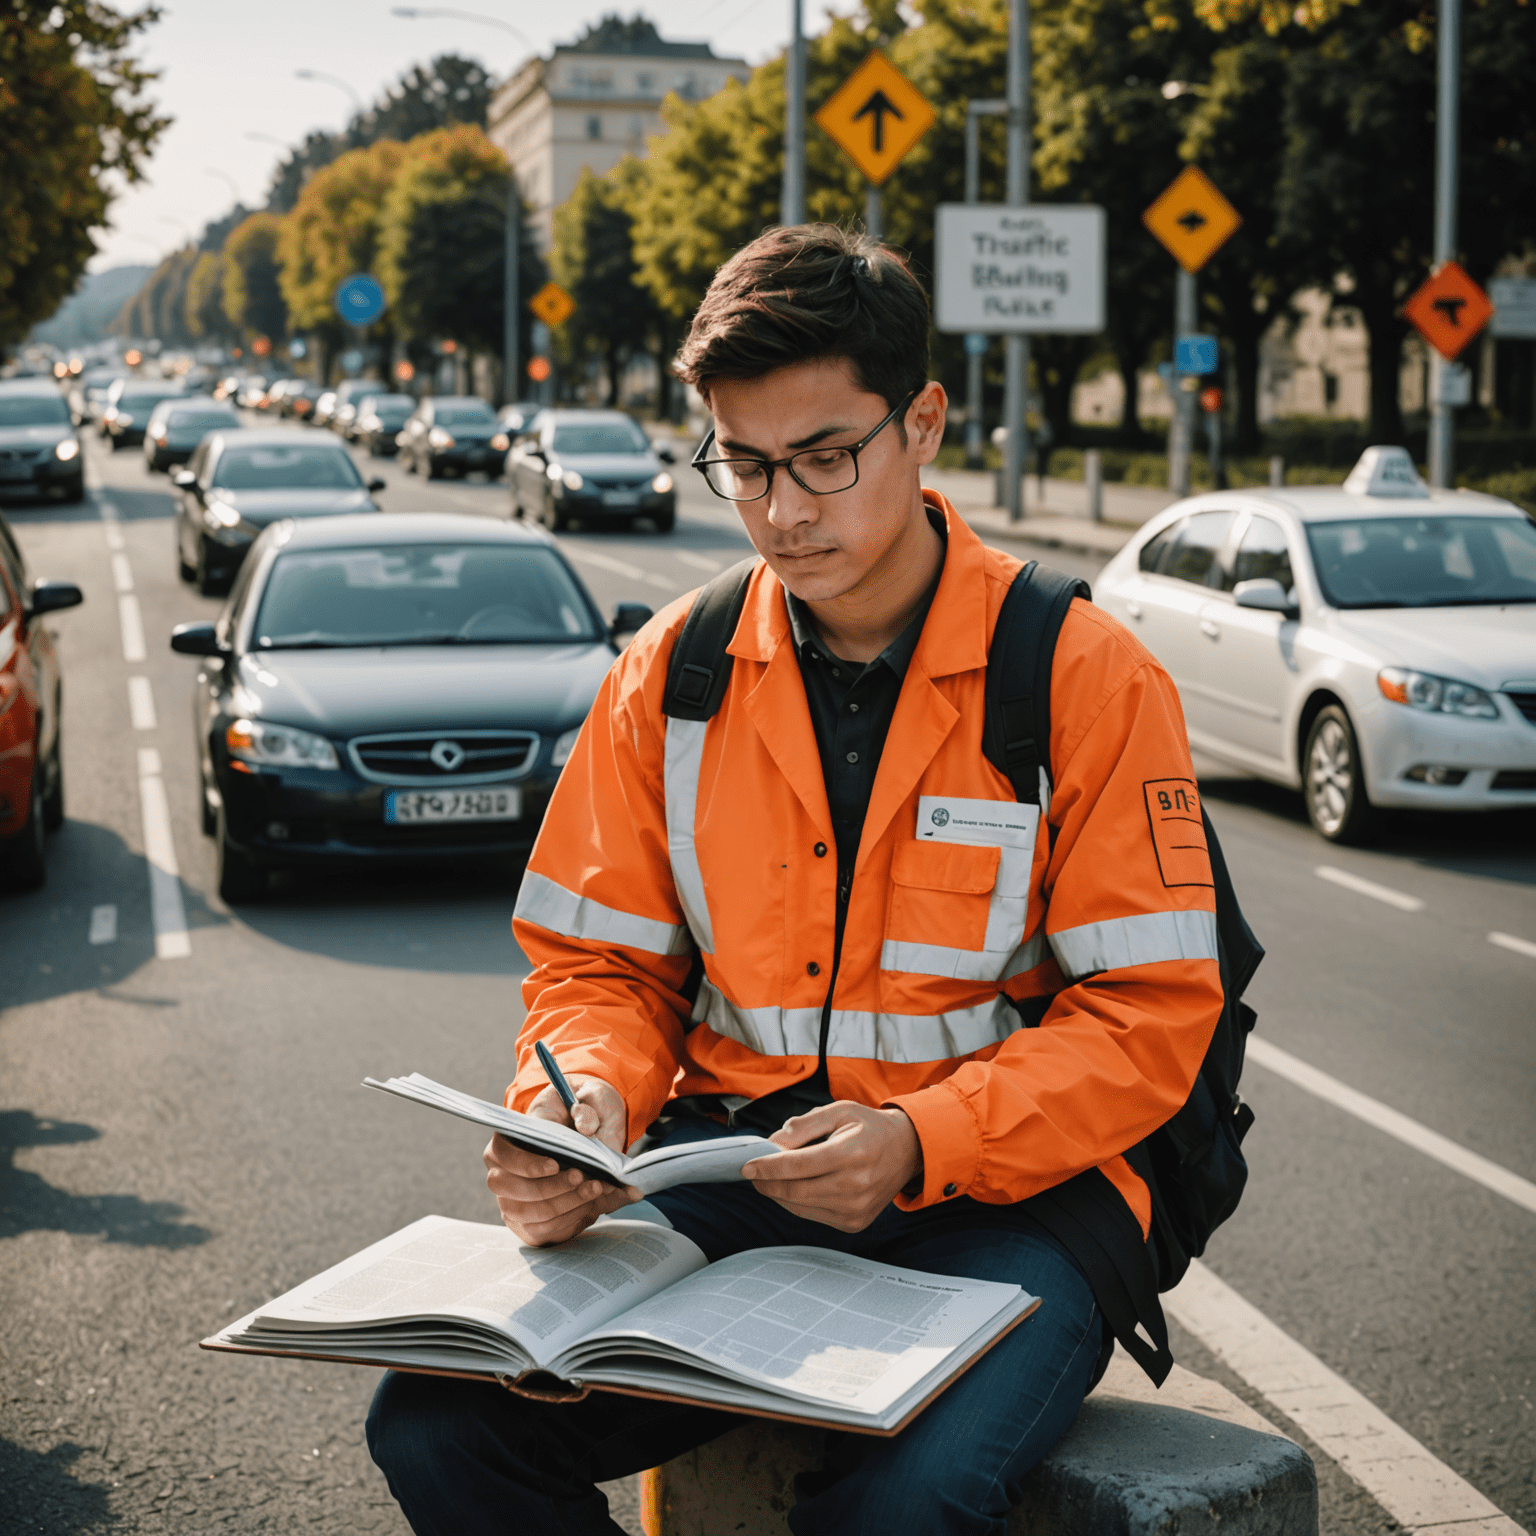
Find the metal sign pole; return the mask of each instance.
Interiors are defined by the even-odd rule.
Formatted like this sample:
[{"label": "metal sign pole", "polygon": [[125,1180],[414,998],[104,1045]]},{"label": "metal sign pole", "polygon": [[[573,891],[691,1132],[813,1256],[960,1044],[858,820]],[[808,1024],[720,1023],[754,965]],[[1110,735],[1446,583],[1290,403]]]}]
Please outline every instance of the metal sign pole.
[{"label": "metal sign pole", "polygon": [[1177,496],[1188,496],[1190,488],[1190,459],[1192,450],[1194,393],[1185,388],[1185,377],[1178,372],[1177,359],[1178,338],[1194,334],[1196,324],[1197,292],[1195,274],[1180,266],[1176,276],[1175,335],[1175,354],[1174,367],[1170,375],[1173,385],[1173,410],[1169,427],[1168,468],[1169,489]]},{"label": "metal sign pole", "polygon": [[881,187],[873,182],[867,185],[865,222],[867,234],[876,239],[883,239],[883,215]]},{"label": "metal sign pole", "polygon": [[[1436,190],[1433,259],[1435,268],[1455,257],[1457,230],[1458,135],[1460,44],[1460,0],[1439,0],[1438,79],[1436,126]],[[1448,374],[1454,366],[1433,348],[1431,352],[1431,426],[1429,448],[1429,480],[1433,487],[1453,486],[1454,407],[1446,402]]]},{"label": "metal sign pole", "polygon": [[803,31],[802,0],[790,0],[791,24],[791,39],[786,58],[785,85],[785,153],[781,187],[781,223],[788,227],[805,221],[805,62],[805,47]]},{"label": "metal sign pole", "polygon": [[510,404],[518,399],[521,388],[518,339],[520,310],[519,305],[519,282],[521,201],[515,169],[509,174],[508,183],[504,251],[504,359],[502,389],[502,404]]},{"label": "metal sign pole", "polygon": [[[966,468],[979,469],[983,467],[983,375],[984,353],[967,348]],[[965,134],[965,203],[973,205],[979,202],[979,119],[981,115],[1004,115],[1009,108],[1006,100],[985,99],[968,101]]]},{"label": "metal sign pole", "polygon": [[[1028,202],[1030,137],[1029,126],[1029,0],[1010,0],[1010,29],[1007,72],[1008,142],[1006,204],[1020,208]],[[1006,436],[1004,475],[1005,505],[1011,522],[1023,519],[1023,476],[1027,453],[1026,400],[1030,348],[1027,336],[1015,333],[1007,336],[1005,359],[1005,398],[1004,421]]]}]

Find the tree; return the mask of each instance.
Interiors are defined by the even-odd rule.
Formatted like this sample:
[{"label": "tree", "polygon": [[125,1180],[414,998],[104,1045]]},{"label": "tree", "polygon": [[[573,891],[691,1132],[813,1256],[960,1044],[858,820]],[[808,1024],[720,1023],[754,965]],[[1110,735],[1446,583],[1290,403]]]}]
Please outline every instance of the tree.
[{"label": "tree", "polygon": [[172,348],[191,345],[193,334],[188,328],[186,303],[189,278],[199,253],[189,245],[165,257],[135,295],[127,301],[109,329],[117,334],[138,339],[155,338]]},{"label": "tree", "polygon": [[[440,129],[412,140],[380,210],[378,274],[400,333],[417,344],[436,338],[452,338],[470,351],[502,352],[504,335],[505,220],[510,171],[506,158],[476,126]],[[544,269],[525,223],[520,244],[519,293],[529,297],[544,280]],[[532,324],[524,306],[523,327]]]},{"label": "tree", "polygon": [[250,216],[230,234],[223,251],[222,307],[227,318],[246,341],[260,334],[279,342],[288,332],[288,315],[279,280],[278,245],[282,220],[270,213],[258,213]]},{"label": "tree", "polygon": [[225,264],[222,257],[204,249],[198,253],[187,278],[185,300],[185,321],[187,330],[197,342],[232,342],[236,336],[223,306],[225,273]]},{"label": "tree", "polygon": [[123,16],[103,0],[12,0],[0,12],[0,309],[0,350],[21,341],[34,323],[51,315],[74,289],[96,247],[91,231],[103,224],[114,194],[110,180],[140,181],[145,161],[170,119],[157,116],[145,93],[155,74],[143,69],[129,54],[135,36],[159,17],[154,6]]}]

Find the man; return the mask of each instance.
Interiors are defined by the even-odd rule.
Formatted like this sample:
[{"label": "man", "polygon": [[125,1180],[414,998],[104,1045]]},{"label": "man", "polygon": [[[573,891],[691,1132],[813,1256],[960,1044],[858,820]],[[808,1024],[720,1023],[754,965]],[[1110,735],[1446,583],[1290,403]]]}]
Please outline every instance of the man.
[{"label": "man", "polygon": [[[896,254],[862,236],[816,225],[770,231],[718,271],[679,359],[715,418],[699,461],[714,490],[734,502],[760,560],[731,641],[732,670],[719,711],[706,723],[663,716],[668,659],[693,601],[685,597],[650,622],[613,667],[560,781],[520,893],[513,928],[532,962],[511,1105],[570,1124],[532,1049],[543,1039],[577,1090],[576,1128],[622,1150],[649,1128],[662,1139],[761,1130],[783,1150],[747,1165],[748,1183],[674,1188],[653,1202],[712,1259],[761,1244],[818,1244],[929,1272],[1014,1282],[1045,1299],[1041,1309],[976,1363],[897,1437],[830,1436],[825,1470],[800,1482],[793,1532],[1001,1532],[1020,1480],[1065,1430],[1109,1351],[1100,1305],[1146,1253],[1150,1192],[1122,1155],[1173,1114],[1187,1096],[1221,1010],[1211,878],[1198,820],[1178,850],[1158,847],[1147,805],[1152,785],[1194,779],[1175,688],[1138,642],[1091,605],[1073,601],[1052,668],[1051,791],[1037,830],[981,748],[985,673],[992,626],[1020,562],[986,547],[918,475],[941,443],[947,397],[927,376],[929,319],[923,291]],[[497,1387],[394,1374],[381,1384],[368,1425],[371,1449],[416,1532],[613,1532],[597,1483],[658,1464],[732,1427],[731,1415],[598,1393],[572,1406],[531,1403]],[[527,1243],[561,1243],[634,1198],[494,1139],[484,1157],[505,1223]],[[1062,1196],[1094,1185],[1097,1226]]]}]

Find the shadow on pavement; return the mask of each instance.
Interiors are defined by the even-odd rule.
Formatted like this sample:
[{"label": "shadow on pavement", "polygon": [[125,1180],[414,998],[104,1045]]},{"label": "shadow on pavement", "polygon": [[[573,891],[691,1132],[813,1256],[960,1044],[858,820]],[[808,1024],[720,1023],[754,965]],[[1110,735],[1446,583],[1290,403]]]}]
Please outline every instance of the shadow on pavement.
[{"label": "shadow on pavement", "polygon": [[41,1454],[0,1436],[0,1526],[12,1531],[33,1530],[76,1533],[80,1536],[120,1528],[121,1523],[109,1508],[109,1491],[103,1484],[78,1482],[68,1469],[85,1452],[83,1447],[66,1441]]},{"label": "shadow on pavement", "polygon": [[[101,1237],[110,1242],[162,1248],[180,1248],[202,1244],[212,1235],[205,1227],[178,1222],[185,1208],[169,1202],[147,1202],[134,1195],[81,1196],[55,1188],[37,1174],[14,1167],[14,1153],[25,1148],[82,1143],[98,1139],[101,1133],[87,1124],[39,1118],[27,1110],[0,1110],[0,1239],[40,1230]],[[9,1482],[0,1468],[0,1487]]]}]

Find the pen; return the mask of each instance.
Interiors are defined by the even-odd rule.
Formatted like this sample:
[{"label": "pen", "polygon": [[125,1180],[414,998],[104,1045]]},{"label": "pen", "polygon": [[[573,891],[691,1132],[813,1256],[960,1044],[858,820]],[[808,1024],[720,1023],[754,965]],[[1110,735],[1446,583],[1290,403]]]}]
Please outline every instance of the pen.
[{"label": "pen", "polygon": [[552,1054],[542,1041],[536,1041],[535,1047],[540,1063],[568,1112],[574,1116],[577,1100],[564,1075]]}]

